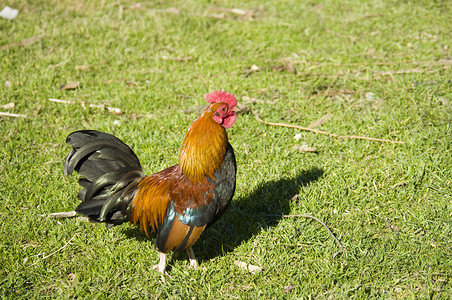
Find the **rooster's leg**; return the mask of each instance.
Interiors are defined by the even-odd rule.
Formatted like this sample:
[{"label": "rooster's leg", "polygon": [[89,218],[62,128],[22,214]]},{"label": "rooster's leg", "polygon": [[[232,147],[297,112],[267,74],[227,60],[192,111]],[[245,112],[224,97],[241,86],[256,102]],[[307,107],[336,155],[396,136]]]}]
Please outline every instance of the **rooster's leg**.
[{"label": "rooster's leg", "polygon": [[161,274],[169,276],[167,272],[166,271],[166,254],[164,253],[160,253],[160,259],[159,264],[153,266],[153,269],[158,270]]},{"label": "rooster's leg", "polygon": [[191,267],[196,268],[198,266],[196,258],[194,252],[192,248],[188,248],[190,249],[187,249],[187,253],[189,258],[190,266]]}]

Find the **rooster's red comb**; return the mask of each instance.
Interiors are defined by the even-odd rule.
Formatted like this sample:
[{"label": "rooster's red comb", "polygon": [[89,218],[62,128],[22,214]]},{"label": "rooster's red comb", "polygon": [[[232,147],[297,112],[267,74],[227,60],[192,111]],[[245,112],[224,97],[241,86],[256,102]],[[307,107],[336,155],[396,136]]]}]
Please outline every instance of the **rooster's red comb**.
[{"label": "rooster's red comb", "polygon": [[230,108],[234,108],[237,104],[237,101],[235,97],[231,94],[221,90],[217,91],[213,91],[209,93],[204,96],[205,100],[210,103],[223,102],[227,104]]}]

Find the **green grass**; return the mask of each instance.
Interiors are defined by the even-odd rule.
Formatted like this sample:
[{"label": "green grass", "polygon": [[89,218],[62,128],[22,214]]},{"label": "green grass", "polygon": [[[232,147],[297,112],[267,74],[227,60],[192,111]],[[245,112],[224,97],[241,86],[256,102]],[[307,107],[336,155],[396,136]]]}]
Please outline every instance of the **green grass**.
[{"label": "green grass", "polygon": [[[452,88],[450,19],[452,6],[449,1],[232,1],[146,1],[138,8],[135,1],[53,1],[9,1],[8,5],[21,10],[15,21],[0,19],[0,105],[15,102],[15,108],[0,111],[26,115],[28,118],[0,117],[0,298],[212,298],[442,298],[451,298],[452,242],[451,152]],[[241,115],[228,133],[238,160],[237,188],[232,207],[194,246],[201,268],[189,269],[186,255],[169,254],[169,272],[172,276],[165,285],[151,268],[158,260],[158,251],[131,224],[109,229],[74,218],[57,220],[37,217],[42,214],[73,210],[77,204],[77,176],[64,177],[62,164],[69,150],[64,138],[73,131],[86,128],[107,131],[118,136],[134,149],[148,174],[176,163],[184,133],[198,113],[185,114],[183,110],[205,104],[201,96],[213,89],[225,89],[267,121],[307,126],[330,112],[332,117],[317,129],[341,135],[355,135],[403,141],[403,145],[361,140],[342,139],[259,123],[251,113]],[[347,250],[344,255],[321,225],[306,218],[282,218],[286,214],[311,214],[326,222]],[[83,108],[81,103],[120,107],[123,115],[114,115],[97,108]],[[237,260],[262,267],[262,271],[254,276],[233,264]],[[239,8],[252,14],[250,18],[214,8]],[[79,80],[80,89],[61,91],[60,85]],[[317,147],[317,153],[299,153],[295,145]],[[76,104],[50,103],[49,98],[68,100]],[[259,71],[246,75],[251,65],[259,66]],[[23,45],[17,42],[34,37],[34,42]],[[301,132],[301,140],[292,138]]]}]

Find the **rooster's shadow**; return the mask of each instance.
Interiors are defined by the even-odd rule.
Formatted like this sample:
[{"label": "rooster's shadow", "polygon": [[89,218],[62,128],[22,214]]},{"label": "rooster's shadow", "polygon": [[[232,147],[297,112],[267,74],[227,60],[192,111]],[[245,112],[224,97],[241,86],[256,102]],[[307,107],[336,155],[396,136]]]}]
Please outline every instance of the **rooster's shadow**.
[{"label": "rooster's shadow", "polygon": [[222,217],[211,227],[205,231],[194,247],[195,252],[199,260],[208,260],[234,250],[239,245],[248,240],[261,231],[271,227],[276,226],[283,217],[290,212],[290,203],[292,198],[299,193],[301,188],[310,184],[316,181],[323,176],[324,170],[315,167],[308,170],[303,170],[293,177],[285,178],[281,178],[277,180],[264,182],[260,184],[250,193],[232,201],[231,205]]}]

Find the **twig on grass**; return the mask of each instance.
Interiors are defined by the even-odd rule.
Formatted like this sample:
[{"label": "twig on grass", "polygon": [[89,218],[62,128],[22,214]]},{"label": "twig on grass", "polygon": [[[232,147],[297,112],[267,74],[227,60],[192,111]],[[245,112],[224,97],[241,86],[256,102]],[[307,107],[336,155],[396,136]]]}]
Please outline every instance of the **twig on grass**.
[{"label": "twig on grass", "polygon": [[[383,61],[367,62],[347,63],[339,62],[341,63],[331,62],[318,62],[314,61],[302,60],[294,58],[281,58],[279,59],[273,59],[269,61],[274,62],[298,64],[312,65],[306,69],[311,70],[317,68],[328,66],[365,66],[363,67],[369,66],[376,65],[374,66],[381,65],[398,65],[402,64],[421,65],[451,65],[451,59],[443,59],[436,61],[414,61],[410,60],[398,61]],[[311,73],[307,75],[316,75],[315,73]],[[323,75],[319,73],[318,75]],[[304,75],[303,73],[299,75]]]},{"label": "twig on grass", "polygon": [[49,68],[56,68],[61,66],[71,61],[69,60],[71,59],[67,59],[63,61],[54,65],[49,65]]},{"label": "twig on grass", "polygon": [[28,118],[26,117],[28,116],[21,114],[17,114],[5,112],[0,112],[0,116],[16,117]]},{"label": "twig on grass", "polygon": [[[48,258],[52,256],[58,252],[62,250],[80,233],[75,233],[62,247],[58,249],[46,256],[43,256],[42,259],[43,260]],[[40,261],[37,261],[30,265],[30,267],[35,265]]]},{"label": "twig on grass", "polygon": [[37,215],[37,217],[42,218],[60,219],[67,218],[76,218],[77,220],[84,221],[89,221],[89,218],[84,216],[77,216],[77,215],[76,211],[70,211],[66,212],[60,212],[47,214],[43,214]]},{"label": "twig on grass", "polygon": [[49,98],[48,100],[52,102],[58,103],[69,104],[75,104],[75,102],[74,101],[66,100],[59,99]]},{"label": "twig on grass", "polygon": [[370,137],[360,136],[343,136],[332,133],[327,132],[313,129],[311,128],[288,124],[268,122],[261,119],[255,111],[252,111],[257,121],[268,125],[285,127],[298,129],[311,132],[313,133],[327,135],[327,136],[342,139],[358,139],[375,141],[382,142],[400,144],[405,144],[405,142],[391,140],[374,138]]},{"label": "twig on grass", "polygon": [[441,42],[441,41],[438,36],[432,35],[424,31],[422,34],[427,37],[437,42],[440,48],[443,52],[444,53],[448,60],[452,60],[452,57],[444,46]]},{"label": "twig on grass", "polygon": [[23,46],[34,43],[42,39],[45,35],[43,34],[40,35],[24,39],[22,41],[0,46],[0,50],[2,50],[18,46]]},{"label": "twig on grass", "polygon": [[[326,224],[319,219],[311,215],[305,214],[284,215],[272,214],[267,214],[263,216],[266,217],[276,217],[293,218],[298,217],[309,218],[314,220],[318,222],[327,229],[327,230],[341,250],[345,253],[345,249],[339,241],[332,232],[327,226]],[[238,209],[233,205],[230,206],[239,213],[245,216],[252,217],[256,217],[253,215],[247,214],[243,212]]]},{"label": "twig on grass", "polygon": [[332,236],[336,243],[343,252],[345,253],[345,249],[339,241],[332,232],[327,226],[326,224],[319,219],[311,215],[305,214],[296,214],[292,215],[283,215],[283,217],[288,218],[293,218],[298,217],[309,218],[314,220],[321,224],[330,234]]},{"label": "twig on grass", "polygon": [[39,215],[39,217],[54,218],[68,218],[75,217],[77,213],[74,211],[69,211],[67,212],[58,212],[54,213],[46,214]]},{"label": "twig on grass", "polygon": [[[103,104],[89,104],[88,106],[92,108],[96,108],[105,109],[111,114],[116,115],[121,115],[122,113],[121,109],[120,108],[112,107],[107,106]],[[68,100],[64,100],[60,99],[49,98],[48,100],[52,102],[66,104],[76,104],[76,102]],[[80,104],[85,110],[86,108],[86,102],[82,101]]]}]

